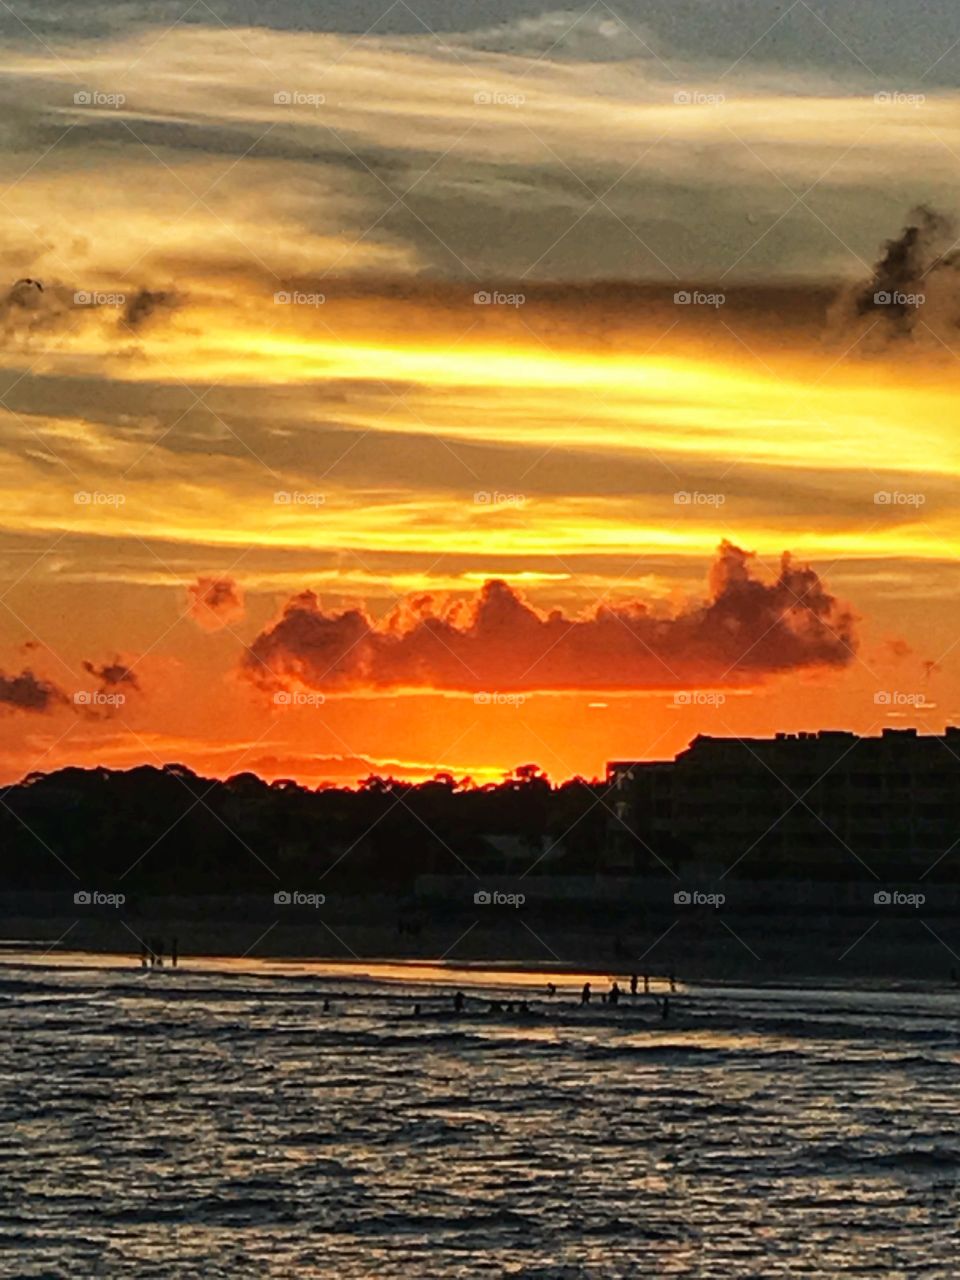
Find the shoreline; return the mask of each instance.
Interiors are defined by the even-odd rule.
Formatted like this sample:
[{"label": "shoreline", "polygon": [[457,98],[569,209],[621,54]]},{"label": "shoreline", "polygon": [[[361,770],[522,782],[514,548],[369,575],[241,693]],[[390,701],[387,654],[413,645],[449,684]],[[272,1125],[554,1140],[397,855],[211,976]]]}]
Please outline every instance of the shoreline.
[{"label": "shoreline", "polygon": [[617,981],[627,1002],[667,994],[688,996],[696,990],[722,992],[755,991],[836,994],[855,991],[861,994],[908,993],[945,994],[958,991],[958,983],[905,977],[851,975],[829,978],[813,975],[784,978],[745,977],[723,978],[676,973],[673,988],[668,974],[649,972],[649,992],[641,986],[634,998],[624,988],[630,976],[626,970],[613,967],[578,967],[565,963],[502,958],[498,960],[454,960],[443,958],[382,956],[359,959],[326,956],[280,955],[180,954],[176,967],[168,961],[158,968],[142,967],[139,955],[128,950],[52,949],[39,941],[31,947],[28,940],[20,940],[25,944],[16,950],[0,941],[0,975],[5,971],[53,970],[80,973],[100,972],[158,979],[175,976],[297,978],[383,984],[392,989],[400,986],[449,987],[504,987],[546,994],[547,984],[553,982],[559,995],[578,992],[585,981],[593,984],[598,1003],[603,983]]},{"label": "shoreline", "polygon": [[178,915],[120,916],[0,917],[0,962],[15,952],[61,954],[70,952],[127,958],[138,965],[142,945],[156,940],[168,954],[174,939],[181,957],[265,960],[289,964],[438,965],[467,972],[480,967],[619,978],[647,974],[654,981],[674,976],[685,981],[771,985],[883,982],[949,986],[960,972],[960,942],[950,921],[933,920],[928,926],[922,917],[831,917],[812,921],[777,917],[777,928],[734,915],[637,922],[613,929],[598,920],[559,920],[543,913],[480,919],[449,914],[424,918],[415,936],[400,932],[389,922],[327,914],[306,919],[185,918]]}]

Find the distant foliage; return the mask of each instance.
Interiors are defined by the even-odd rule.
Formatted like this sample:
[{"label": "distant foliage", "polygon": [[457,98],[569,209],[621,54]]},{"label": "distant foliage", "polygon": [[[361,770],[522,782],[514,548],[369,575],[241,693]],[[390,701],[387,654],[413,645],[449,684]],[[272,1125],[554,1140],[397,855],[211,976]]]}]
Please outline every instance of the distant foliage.
[{"label": "distant foliage", "polygon": [[555,788],[535,764],[522,766],[500,784],[479,787],[445,773],[419,784],[371,775],[356,789],[329,787],[311,790],[288,778],[269,783],[248,772],[223,781],[198,776],[183,765],[120,770],[67,768],[51,774],[32,774],[0,793],[0,832],[3,870],[0,890],[69,888],[79,882],[112,887],[122,881],[128,893],[240,893],[273,888],[277,872],[285,882],[310,884],[331,868],[328,886],[408,888],[420,873],[462,873],[461,857],[479,872],[498,867],[497,844],[486,837],[513,836],[537,852],[549,850],[542,867],[571,872],[596,870],[604,845],[608,808],[598,800],[606,794],[606,785],[577,778]]}]

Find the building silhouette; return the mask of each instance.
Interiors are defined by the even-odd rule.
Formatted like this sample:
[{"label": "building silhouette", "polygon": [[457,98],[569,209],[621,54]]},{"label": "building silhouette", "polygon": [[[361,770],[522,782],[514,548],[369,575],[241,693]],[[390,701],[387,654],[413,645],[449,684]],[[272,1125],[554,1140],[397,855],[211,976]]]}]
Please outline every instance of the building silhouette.
[{"label": "building silhouette", "polygon": [[778,733],[772,740],[699,736],[671,762],[610,762],[606,778],[612,789],[607,862],[611,869],[641,869],[655,856],[673,864],[729,865],[735,858],[750,858],[750,875],[780,874],[785,870],[827,876],[838,867],[838,854],[863,856],[873,865],[902,870],[928,865],[960,838],[960,728],[948,727],[943,735],[920,736],[915,728],[885,728],[879,737],[861,737],[845,731]]}]

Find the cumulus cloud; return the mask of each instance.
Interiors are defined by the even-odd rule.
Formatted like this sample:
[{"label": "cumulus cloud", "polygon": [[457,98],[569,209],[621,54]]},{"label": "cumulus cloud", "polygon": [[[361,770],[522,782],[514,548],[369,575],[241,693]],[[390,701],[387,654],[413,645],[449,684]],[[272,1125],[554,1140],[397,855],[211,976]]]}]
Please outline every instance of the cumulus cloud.
[{"label": "cumulus cloud", "polygon": [[645,690],[754,683],[777,673],[847,665],[857,648],[853,615],[830,594],[812,568],[797,565],[784,553],[777,578],[767,582],[755,574],[750,553],[724,541],[709,575],[709,598],[671,615],[661,615],[639,600],[619,605],[602,605],[579,617],[538,610],[504,581],[489,580],[474,598],[441,600],[431,595],[414,596],[377,621],[361,606],[338,612],[325,611],[313,592],[306,591],[289,600],[279,620],[256,637],[242,665],[249,678],[265,688],[298,687],[346,692],[386,689],[429,689],[471,692],[490,690]]},{"label": "cumulus cloud", "polygon": [[241,618],[244,613],[243,591],[236,581],[228,577],[201,576],[187,588],[190,615],[205,630],[215,630]]},{"label": "cumulus cloud", "polygon": [[44,713],[68,702],[66,694],[53,683],[42,678],[35,676],[31,670],[26,669],[18,675],[7,675],[0,671],[0,707],[36,713]]}]

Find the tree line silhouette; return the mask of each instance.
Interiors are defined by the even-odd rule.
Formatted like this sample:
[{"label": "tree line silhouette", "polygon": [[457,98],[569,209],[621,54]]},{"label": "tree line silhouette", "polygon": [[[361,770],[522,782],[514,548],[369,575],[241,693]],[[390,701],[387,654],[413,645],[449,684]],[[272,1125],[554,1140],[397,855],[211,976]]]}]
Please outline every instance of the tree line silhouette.
[{"label": "tree line silhouette", "polygon": [[78,884],[122,888],[129,893],[239,893],[272,890],[281,884],[306,888],[322,878],[329,889],[387,891],[410,887],[417,876],[427,873],[464,874],[465,865],[478,875],[505,868],[502,843],[489,837],[510,837],[517,874],[538,859],[536,870],[570,874],[594,873],[601,862],[611,810],[605,801],[608,784],[576,778],[555,787],[537,765],[522,765],[500,783],[479,786],[444,773],[420,784],[371,775],[357,788],[326,786],[311,790],[293,780],[265,781],[249,772],[221,780],[202,777],[181,764],[123,770],[67,768],[49,773],[34,773],[0,791],[1,890],[66,888]]}]

